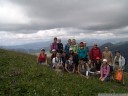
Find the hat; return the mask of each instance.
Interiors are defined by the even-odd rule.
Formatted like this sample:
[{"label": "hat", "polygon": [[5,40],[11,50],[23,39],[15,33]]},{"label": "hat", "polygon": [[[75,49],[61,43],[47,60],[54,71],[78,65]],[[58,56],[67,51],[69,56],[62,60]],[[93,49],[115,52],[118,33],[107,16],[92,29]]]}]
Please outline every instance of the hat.
[{"label": "hat", "polygon": [[100,60],[100,58],[98,57],[95,58],[98,60]]},{"label": "hat", "polygon": [[107,62],[107,59],[103,59],[103,62]]},{"label": "hat", "polygon": [[52,52],[57,51],[54,49],[52,49]]},{"label": "hat", "polygon": [[70,51],[74,49],[70,48],[69,51],[70,49]]},{"label": "hat", "polygon": [[42,47],[41,51],[45,51],[44,47],[43,49]]}]

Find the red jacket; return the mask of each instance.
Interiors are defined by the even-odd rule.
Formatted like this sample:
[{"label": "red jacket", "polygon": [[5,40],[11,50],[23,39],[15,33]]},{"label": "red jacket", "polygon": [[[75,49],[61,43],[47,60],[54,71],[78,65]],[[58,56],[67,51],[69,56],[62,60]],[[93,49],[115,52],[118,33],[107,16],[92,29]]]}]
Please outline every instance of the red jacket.
[{"label": "red jacket", "polygon": [[102,58],[102,54],[100,48],[96,47],[98,48],[92,48],[90,51],[90,59],[92,60],[96,60],[96,59],[98,56],[101,60]]},{"label": "red jacket", "polygon": [[38,62],[42,61],[40,62],[45,62],[46,60],[47,55],[45,53],[44,55],[40,54],[38,60]]}]

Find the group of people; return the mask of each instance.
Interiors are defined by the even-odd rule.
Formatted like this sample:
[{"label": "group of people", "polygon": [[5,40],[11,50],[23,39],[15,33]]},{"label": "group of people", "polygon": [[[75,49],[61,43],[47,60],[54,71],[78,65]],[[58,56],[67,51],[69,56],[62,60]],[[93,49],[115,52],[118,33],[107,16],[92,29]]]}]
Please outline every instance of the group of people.
[{"label": "group of people", "polygon": [[[69,73],[77,73],[84,77],[88,79],[90,75],[97,75],[101,81],[106,81],[110,80],[110,75],[112,71],[121,70],[123,70],[125,63],[125,58],[121,55],[119,50],[115,51],[115,55],[114,57],[111,51],[110,51],[108,46],[106,46],[103,52],[101,50],[95,42],[94,47],[89,50],[89,49],[87,46],[86,42],[81,42],[78,44],[75,39],[68,39],[68,43],[64,46],[61,42],[61,39],[59,39],[55,37],[53,42],[50,47],[52,48],[50,49],[51,55],[51,62],[50,67],[55,70],[58,71],[63,72],[61,71],[66,71]],[[40,54],[39,55],[37,59],[37,62],[41,64],[47,64],[47,56],[45,52],[45,49],[42,49]]]}]

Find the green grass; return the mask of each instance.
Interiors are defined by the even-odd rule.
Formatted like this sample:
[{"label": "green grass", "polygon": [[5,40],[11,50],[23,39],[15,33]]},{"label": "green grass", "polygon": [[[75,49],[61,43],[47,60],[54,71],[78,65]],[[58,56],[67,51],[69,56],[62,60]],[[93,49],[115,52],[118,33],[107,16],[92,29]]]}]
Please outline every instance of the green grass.
[{"label": "green grass", "polygon": [[98,80],[98,78],[94,77],[89,78],[88,80],[82,77],[77,74],[71,74],[65,73],[62,75],[63,74],[58,74],[55,72],[49,69],[47,66],[39,65],[36,62],[36,56],[34,56],[26,54],[14,52],[0,49],[0,96],[45,96],[97,96],[99,92],[100,93],[124,93],[128,92],[128,76],[126,73],[125,76],[125,86],[123,86],[120,84],[114,81],[106,82],[103,83]]}]

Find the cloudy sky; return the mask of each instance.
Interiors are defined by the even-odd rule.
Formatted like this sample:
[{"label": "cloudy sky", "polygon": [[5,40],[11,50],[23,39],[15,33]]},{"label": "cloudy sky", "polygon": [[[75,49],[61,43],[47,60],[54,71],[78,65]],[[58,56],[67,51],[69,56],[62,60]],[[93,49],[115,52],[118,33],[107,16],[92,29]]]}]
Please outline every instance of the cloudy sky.
[{"label": "cloudy sky", "polygon": [[52,38],[56,36],[59,38],[66,39],[70,38],[73,39],[73,38],[78,39],[92,39],[95,41],[96,39],[107,40],[114,41],[112,40],[120,41],[127,40],[128,36],[128,11],[127,13],[128,5],[128,0],[0,0],[0,46],[3,45],[14,45],[28,43],[32,42],[47,41],[52,40]]}]

